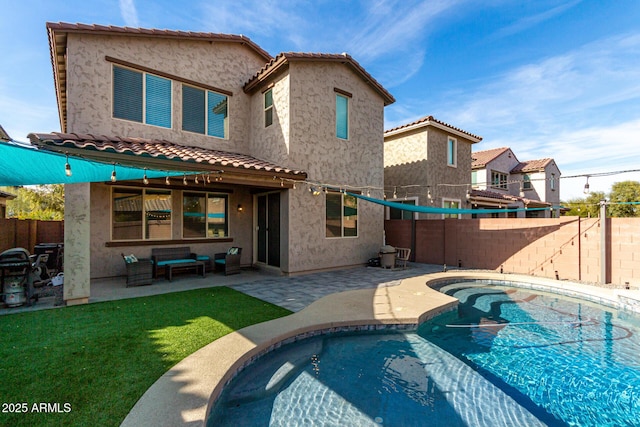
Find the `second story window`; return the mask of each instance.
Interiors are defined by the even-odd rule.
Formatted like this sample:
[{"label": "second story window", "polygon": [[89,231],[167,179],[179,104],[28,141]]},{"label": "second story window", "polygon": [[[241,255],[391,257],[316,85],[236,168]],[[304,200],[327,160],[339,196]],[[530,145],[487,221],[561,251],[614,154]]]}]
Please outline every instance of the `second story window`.
[{"label": "second story window", "polygon": [[172,124],[171,96],[172,90],[172,84],[171,80],[151,74],[113,65],[113,117],[167,128],[171,128]]},{"label": "second story window", "polygon": [[447,165],[452,167],[456,167],[457,165],[457,140],[454,138],[449,137],[447,143]]},{"label": "second story window", "polygon": [[264,109],[265,127],[270,126],[273,122],[273,96],[272,89],[268,89],[264,94]]},{"label": "second story window", "polygon": [[550,187],[551,191],[555,191],[556,187],[556,180],[555,173],[553,173],[551,174],[550,183]]},{"label": "second story window", "polygon": [[508,180],[507,174],[501,172],[493,171],[491,173],[491,183],[492,187],[496,188],[505,189],[505,191],[508,187],[507,179]]},{"label": "second story window", "polygon": [[336,94],[336,137],[342,139],[348,139],[349,133],[348,134],[349,116],[349,99],[347,96],[340,94]]},{"label": "second story window", "polygon": [[530,176],[528,174],[524,174],[523,177],[523,189],[526,190],[532,189],[532,185]]},{"label": "second story window", "polygon": [[182,119],[182,130],[189,131],[225,139],[228,137],[228,97],[225,95],[183,84]]}]

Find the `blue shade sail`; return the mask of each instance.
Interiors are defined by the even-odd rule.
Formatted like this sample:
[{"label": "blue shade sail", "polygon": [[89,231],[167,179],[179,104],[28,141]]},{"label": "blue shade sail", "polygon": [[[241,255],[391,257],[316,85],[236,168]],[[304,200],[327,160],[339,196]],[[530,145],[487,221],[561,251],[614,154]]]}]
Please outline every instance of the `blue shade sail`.
[{"label": "blue shade sail", "polygon": [[182,127],[183,130],[205,134],[205,90],[183,85],[183,94]]},{"label": "blue shade sail", "polygon": [[420,206],[412,205],[372,198],[357,194],[347,193],[348,194],[363,200],[400,210],[420,213],[443,214],[479,214],[502,213],[525,211],[534,211],[547,210],[550,208],[531,208],[501,209],[473,209],[451,208],[443,208],[428,206]]},{"label": "blue shade sail", "polygon": [[168,128],[171,128],[172,120],[171,93],[172,87],[171,80],[153,75],[146,74],[146,123],[152,125]]},{"label": "blue shade sail", "polygon": [[[10,142],[0,142],[0,186],[11,186],[53,184],[65,184],[109,181],[114,168],[113,164],[94,161],[70,156],[68,160],[72,174],[66,177],[65,166],[67,160],[66,155],[33,147],[25,144]],[[183,176],[184,171],[167,171],[123,166],[119,165],[115,166],[117,181],[142,179],[146,172],[147,178],[163,178],[169,176]]]},{"label": "blue shade sail", "polygon": [[142,100],[143,86],[142,73],[115,66],[113,68],[113,117],[140,122],[142,122],[143,116],[143,104]]},{"label": "blue shade sail", "polygon": [[336,95],[336,137],[343,139],[348,139],[348,98],[344,96],[340,95]]}]

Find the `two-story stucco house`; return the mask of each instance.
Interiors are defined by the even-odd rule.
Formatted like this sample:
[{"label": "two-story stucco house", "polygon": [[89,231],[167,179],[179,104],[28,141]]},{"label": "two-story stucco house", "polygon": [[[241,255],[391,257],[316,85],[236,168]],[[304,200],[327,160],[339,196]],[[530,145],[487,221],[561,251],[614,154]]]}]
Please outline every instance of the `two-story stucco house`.
[{"label": "two-story stucco house", "polygon": [[[384,175],[385,195],[387,200],[416,205],[450,208],[467,208],[467,197],[470,189],[469,175],[471,171],[471,159],[472,145],[481,141],[482,137],[475,135],[436,119],[432,116],[427,116],[416,121],[385,131],[384,136]],[[443,214],[419,214],[387,208],[386,219],[443,218]]]},{"label": "two-story stucco house", "polygon": [[[62,153],[114,164],[114,176],[101,182],[65,185],[65,299],[70,303],[85,303],[90,295],[90,279],[124,274],[121,252],[147,258],[154,247],[189,246],[195,253],[212,256],[233,246],[242,247],[242,265],[254,265],[288,274],[361,264],[377,252],[383,240],[383,207],[360,201],[327,185],[324,192],[311,191],[310,183],[330,183],[351,188],[383,187],[383,107],[394,102],[393,97],[348,54],[283,53],[273,57],[245,36],[60,23],[47,23],[62,133],[30,134],[32,144]],[[184,176],[122,182],[117,179],[118,168],[127,165],[167,171],[185,171]]]},{"label": "two-story stucco house", "polygon": [[[559,193],[560,171],[553,159],[549,158],[520,162],[510,148],[503,147],[482,151],[474,152],[472,156],[472,184],[473,188],[470,198],[473,207],[479,210],[500,208],[511,209],[529,209],[524,211],[502,215],[525,217],[545,217],[558,216],[560,198]],[[490,216],[499,216],[502,214],[493,214]]]}]

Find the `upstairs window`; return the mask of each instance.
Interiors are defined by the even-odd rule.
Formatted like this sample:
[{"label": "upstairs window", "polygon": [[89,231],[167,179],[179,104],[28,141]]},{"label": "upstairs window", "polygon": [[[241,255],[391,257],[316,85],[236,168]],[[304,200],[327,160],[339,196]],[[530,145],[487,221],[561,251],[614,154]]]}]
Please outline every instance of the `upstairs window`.
[{"label": "upstairs window", "polygon": [[151,74],[113,65],[113,117],[167,128],[172,128],[172,113],[171,104],[172,82],[168,79]]},{"label": "upstairs window", "polygon": [[228,136],[228,97],[222,94],[182,84],[183,86],[182,130],[188,131],[226,139]]},{"label": "upstairs window", "polygon": [[340,94],[336,94],[336,137],[342,139],[348,139],[349,117],[349,106],[348,97],[344,95]]},{"label": "upstairs window", "polygon": [[508,179],[507,174],[501,172],[493,171],[491,173],[491,182],[492,187],[502,189],[507,189],[507,181]]},{"label": "upstairs window", "polygon": [[334,191],[328,191],[326,194],[326,238],[353,237],[357,237],[358,233],[357,223],[358,221],[358,201],[355,196],[344,194]]},{"label": "upstairs window", "polygon": [[264,109],[265,127],[270,126],[273,122],[273,96],[272,89],[268,89],[264,94]]},{"label": "upstairs window", "polygon": [[528,190],[532,189],[531,177],[527,174],[524,174],[523,177],[523,188],[524,190]]},{"label": "upstairs window", "polygon": [[555,173],[553,173],[551,174],[550,183],[550,187],[551,191],[555,191],[556,189],[556,180]]},{"label": "upstairs window", "polygon": [[452,167],[456,167],[457,165],[457,140],[454,138],[449,137],[448,139],[447,146],[447,165]]}]

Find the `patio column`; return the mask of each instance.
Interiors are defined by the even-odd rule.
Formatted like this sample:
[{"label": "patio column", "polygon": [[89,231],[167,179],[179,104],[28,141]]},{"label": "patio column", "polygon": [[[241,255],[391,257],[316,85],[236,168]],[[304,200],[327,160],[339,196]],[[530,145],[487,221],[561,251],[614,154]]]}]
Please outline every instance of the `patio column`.
[{"label": "patio column", "polygon": [[90,186],[89,182],[79,184],[65,184],[64,245],[64,299],[68,305],[84,304],[88,303],[90,292]]}]

